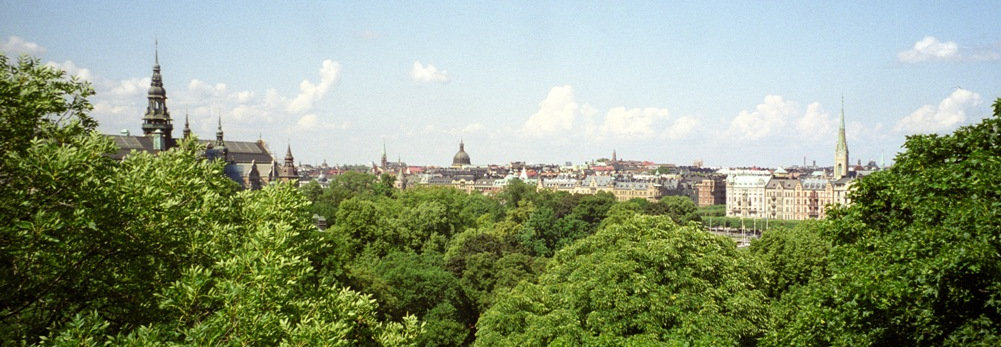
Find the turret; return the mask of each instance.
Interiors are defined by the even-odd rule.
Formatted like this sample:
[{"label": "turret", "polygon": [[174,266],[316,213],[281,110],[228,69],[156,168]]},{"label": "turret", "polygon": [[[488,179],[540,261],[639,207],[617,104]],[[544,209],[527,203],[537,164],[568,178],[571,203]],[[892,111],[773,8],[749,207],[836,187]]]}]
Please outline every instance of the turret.
[{"label": "turret", "polygon": [[163,142],[168,147],[173,144],[172,133],[173,128],[171,117],[166,105],[166,92],[163,85],[158,58],[158,46],[155,50],[155,63],[151,80],[151,85],[148,94],[148,104],[146,112],[143,117],[143,123],[142,127],[144,135],[152,137],[155,130],[160,130],[163,137]]}]

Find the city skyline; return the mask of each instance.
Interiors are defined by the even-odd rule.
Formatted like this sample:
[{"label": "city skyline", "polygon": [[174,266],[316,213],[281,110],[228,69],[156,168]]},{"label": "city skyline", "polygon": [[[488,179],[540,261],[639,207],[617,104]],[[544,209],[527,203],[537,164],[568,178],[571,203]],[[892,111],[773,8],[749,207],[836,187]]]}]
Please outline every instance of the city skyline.
[{"label": "city skyline", "polygon": [[170,111],[176,125],[188,114],[195,135],[210,140],[220,116],[227,139],[264,139],[278,156],[288,144],[303,163],[358,164],[378,161],[385,142],[390,159],[421,165],[447,165],[463,140],[473,165],[517,161],[536,163],[578,163],[616,153],[622,158],[681,164],[701,160],[708,166],[787,166],[807,161],[830,167],[843,96],[850,161],[892,159],[907,135],[922,132],[946,133],[987,116],[988,108],[1001,88],[1001,25],[996,20],[1001,3],[843,4],[827,7],[799,4],[772,7],[732,4],[577,5],[499,4],[409,5],[258,4],[233,7],[227,4],[111,4],[1,3],[0,50],[9,55],[29,53],[92,82],[98,94],[91,98],[101,133],[138,132],[154,61],[154,41],[159,41],[159,58]]}]

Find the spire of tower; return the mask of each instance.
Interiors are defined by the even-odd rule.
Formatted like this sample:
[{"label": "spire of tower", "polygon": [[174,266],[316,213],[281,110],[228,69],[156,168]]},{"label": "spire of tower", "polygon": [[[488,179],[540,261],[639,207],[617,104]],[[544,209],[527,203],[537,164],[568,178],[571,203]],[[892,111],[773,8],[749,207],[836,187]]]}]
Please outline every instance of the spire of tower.
[{"label": "spire of tower", "polygon": [[158,58],[158,39],[155,39],[155,66],[159,67]]},{"label": "spire of tower", "polygon": [[846,142],[844,112],[844,98],[842,95],[842,103],[840,117],[840,122],[836,147],[835,152],[834,179],[840,179],[846,177],[848,174],[848,161],[849,153]]},{"label": "spire of tower", "polygon": [[148,102],[147,109],[143,117],[143,123],[142,128],[145,136],[152,136],[156,130],[160,130],[165,138],[165,144],[169,147],[173,145],[172,132],[173,129],[172,122],[166,103],[167,96],[162,80],[160,66],[158,60],[158,43],[155,41],[155,63],[152,74],[150,87],[148,91]]},{"label": "spire of tower", "polygon": [[191,131],[189,123],[189,118],[187,110],[185,112],[185,123],[183,131],[183,138],[185,138],[185,139],[190,137]]},{"label": "spire of tower", "polygon": [[221,113],[218,117],[218,126],[216,134],[216,138],[217,146],[224,146],[224,133],[221,126]]},{"label": "spire of tower", "polygon": [[388,168],[388,161],[387,157],[386,144],[384,139],[383,142],[383,152],[381,158],[380,164],[382,169],[384,170]]}]

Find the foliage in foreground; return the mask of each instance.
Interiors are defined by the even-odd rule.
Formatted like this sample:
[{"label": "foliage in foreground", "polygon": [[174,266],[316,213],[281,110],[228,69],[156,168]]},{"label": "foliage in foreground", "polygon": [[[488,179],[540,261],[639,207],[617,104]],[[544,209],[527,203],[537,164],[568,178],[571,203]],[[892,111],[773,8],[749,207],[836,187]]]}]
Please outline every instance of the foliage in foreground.
[{"label": "foliage in foreground", "polygon": [[994,105],[994,116],[974,125],[963,127],[949,135],[916,135],[908,138],[905,152],[899,155],[892,169],[871,175],[860,181],[852,195],[853,205],[833,211],[819,229],[832,241],[824,276],[813,276],[808,285],[792,288],[774,307],[774,326],[763,341],[765,345],[1001,345],[1001,207],[1001,117],[1000,98]]},{"label": "foliage in foreground", "polygon": [[708,234],[693,225],[681,227],[665,217],[630,215],[620,223],[608,225],[596,233],[560,251],[536,283],[523,282],[502,297],[480,318],[476,344],[481,345],[519,345],[523,346],[566,345],[629,345],[671,342],[683,344],[687,341],[705,345],[729,345],[750,343],[763,332],[760,327],[766,320],[767,307],[764,295],[755,285],[760,269],[744,254],[740,254],[729,239]]},{"label": "foliage in foreground", "polygon": [[[122,162],[111,160],[112,141],[93,132],[94,122],[87,116],[89,87],[27,57],[14,65],[0,55],[0,122],[10,126],[0,129],[0,340],[4,344],[115,345],[649,345],[1001,345],[1001,175],[1001,99],[995,105],[995,117],[946,135],[911,136],[893,168],[857,181],[852,206],[831,210],[828,219],[770,229],[746,251],[698,229],[697,222],[719,211],[699,211],[686,199],[616,201],[609,193],[583,196],[538,190],[517,180],[495,197],[439,188],[393,191],[391,178],[352,173],[335,177],[331,188],[278,186],[244,193],[222,173],[223,163],[203,160],[194,140],[157,155],[134,153]],[[332,222],[328,231],[319,231],[309,223],[314,212]]]},{"label": "foliage in foreground", "polygon": [[181,147],[154,155],[135,152],[119,163],[106,156],[115,149],[111,139],[93,132],[94,122],[87,116],[89,87],[27,57],[10,66],[5,56],[0,56],[0,94],[5,126],[0,148],[0,339],[6,344],[96,345],[100,344],[265,345],[402,345],[412,343],[422,328],[412,315],[395,322],[382,321],[376,316],[377,305],[370,297],[337,285],[322,285],[315,274],[323,267],[312,262],[320,237],[305,208],[309,203],[293,186],[277,185],[255,192],[238,192],[237,186],[224,175],[222,162],[204,160],[194,141],[186,141]]}]

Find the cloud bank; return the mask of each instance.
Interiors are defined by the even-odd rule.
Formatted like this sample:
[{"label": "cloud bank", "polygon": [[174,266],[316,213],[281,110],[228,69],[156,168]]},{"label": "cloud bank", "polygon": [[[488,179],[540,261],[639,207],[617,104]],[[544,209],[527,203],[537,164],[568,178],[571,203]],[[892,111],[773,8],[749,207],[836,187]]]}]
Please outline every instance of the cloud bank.
[{"label": "cloud bank", "polygon": [[960,88],[954,91],[936,106],[928,104],[920,107],[909,115],[898,121],[894,130],[908,134],[946,132],[966,123],[968,114],[977,112],[977,107],[981,105],[981,96],[974,92]]},{"label": "cloud bank", "polygon": [[36,43],[28,41],[18,36],[9,36],[7,40],[0,43],[0,51],[13,54],[14,55],[26,54],[31,55],[39,55],[47,51],[44,47]]},{"label": "cloud bank", "polygon": [[519,135],[530,138],[549,138],[563,141],[569,138],[595,142],[612,141],[631,141],[661,139],[675,140],[685,137],[698,127],[699,123],[696,118],[688,116],[673,118],[667,109],[654,107],[628,108],[621,106],[609,109],[603,117],[599,117],[600,111],[587,103],[580,104],[575,100],[572,86],[564,85],[551,88],[547,95],[539,104],[539,109],[526,120],[518,131]]},{"label": "cloud bank", "polygon": [[417,82],[425,82],[446,83],[450,81],[447,71],[441,70],[430,64],[424,65],[419,61],[415,61],[410,73],[412,79]]},{"label": "cloud bank", "polygon": [[932,36],[925,36],[924,38],[914,43],[912,48],[898,53],[897,57],[900,62],[911,64],[926,62],[971,62],[992,61],[1001,59],[1001,53],[996,50],[987,49],[976,51],[968,49],[962,49],[955,41],[947,41],[943,42]]}]

